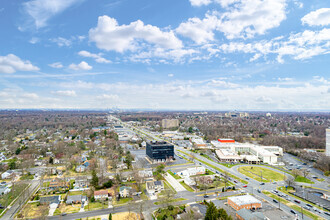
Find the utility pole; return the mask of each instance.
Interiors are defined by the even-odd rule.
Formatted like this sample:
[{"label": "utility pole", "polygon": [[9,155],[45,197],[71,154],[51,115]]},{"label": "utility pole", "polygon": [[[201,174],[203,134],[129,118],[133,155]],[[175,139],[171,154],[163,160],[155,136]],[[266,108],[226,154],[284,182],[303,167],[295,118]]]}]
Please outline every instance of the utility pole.
[{"label": "utility pole", "polygon": [[260,171],[261,173],[261,183],[262,181],[262,170]]},{"label": "utility pole", "polygon": [[303,210],[303,208],[301,204],[301,209],[302,219],[304,219]]}]

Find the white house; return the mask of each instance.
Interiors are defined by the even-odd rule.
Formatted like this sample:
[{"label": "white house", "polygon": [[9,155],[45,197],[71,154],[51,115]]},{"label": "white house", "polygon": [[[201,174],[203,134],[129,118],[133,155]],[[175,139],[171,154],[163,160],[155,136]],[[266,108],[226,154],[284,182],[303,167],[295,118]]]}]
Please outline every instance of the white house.
[{"label": "white house", "polygon": [[14,172],[11,170],[7,170],[6,172],[2,173],[1,177],[2,179],[6,179],[10,177]]},{"label": "white house", "polygon": [[153,175],[152,170],[142,170],[138,172],[138,174],[140,177],[149,178],[147,177],[152,177]]},{"label": "white house", "polygon": [[183,178],[189,177],[191,176],[205,174],[206,169],[204,168],[206,167],[191,167],[193,168],[188,168],[184,170],[177,173],[177,174]]},{"label": "white house", "polygon": [[196,185],[196,182],[192,179],[188,177],[184,178],[184,183],[190,186]]}]

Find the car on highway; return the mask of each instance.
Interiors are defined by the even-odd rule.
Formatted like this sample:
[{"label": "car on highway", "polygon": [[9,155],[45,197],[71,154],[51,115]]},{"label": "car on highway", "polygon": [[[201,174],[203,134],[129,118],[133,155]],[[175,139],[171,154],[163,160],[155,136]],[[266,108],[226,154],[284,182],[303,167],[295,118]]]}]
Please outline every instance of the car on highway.
[{"label": "car on highway", "polygon": [[328,212],[324,212],[324,214],[330,216],[330,213]]},{"label": "car on highway", "polygon": [[249,180],[249,178],[246,178],[246,180]]},{"label": "car on highway", "polygon": [[61,216],[66,216],[68,214],[66,213],[62,213]]},{"label": "car on highway", "polygon": [[208,195],[204,195],[204,198],[208,198],[209,196]]},{"label": "car on highway", "polygon": [[244,185],[242,186],[246,188],[247,186],[248,185]]},{"label": "car on highway", "polygon": [[259,189],[256,190],[258,191],[256,192],[261,193],[261,190]]},{"label": "car on highway", "polygon": [[302,203],[300,201],[295,199],[294,202],[298,203],[298,204]]},{"label": "car on highway", "polygon": [[275,203],[277,203],[279,202],[275,199],[273,199],[274,204]]},{"label": "car on highway", "polygon": [[273,191],[276,193],[278,193],[278,191],[276,190]]},{"label": "car on highway", "polygon": [[306,206],[302,207],[307,210],[310,210],[310,207]]},{"label": "car on highway", "polygon": [[238,183],[235,179],[234,182],[234,183]]},{"label": "car on highway", "polygon": [[261,182],[260,185],[265,185],[265,183],[263,182]]},{"label": "car on highway", "polygon": [[296,214],[296,212],[295,211],[291,209],[290,212],[294,214]]},{"label": "car on highway", "polygon": [[309,206],[307,207],[313,208],[313,206],[307,203],[306,202],[306,206]]}]

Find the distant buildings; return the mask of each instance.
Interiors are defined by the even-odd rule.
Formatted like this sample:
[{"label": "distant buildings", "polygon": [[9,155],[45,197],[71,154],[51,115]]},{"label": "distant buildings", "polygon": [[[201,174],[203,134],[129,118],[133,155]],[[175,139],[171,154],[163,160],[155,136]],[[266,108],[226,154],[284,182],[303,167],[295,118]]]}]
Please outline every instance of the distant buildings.
[{"label": "distant buildings", "polygon": [[329,128],[327,129],[326,130],[326,156],[330,156],[330,128]]},{"label": "distant buildings", "polygon": [[162,122],[162,127],[165,129],[179,127],[179,120],[177,119],[163,119]]},{"label": "distant buildings", "polygon": [[154,160],[159,161],[163,161],[174,158],[174,145],[163,141],[164,142],[153,141],[151,142],[147,142],[146,151],[147,156],[151,159]]},{"label": "distant buildings", "polygon": [[241,118],[245,118],[249,117],[249,113],[245,112],[227,112],[226,114],[225,112],[225,117],[230,118],[236,118],[240,117]]},{"label": "distant buildings", "polygon": [[244,195],[242,196],[238,196],[228,197],[227,201],[228,205],[229,205],[237,211],[243,209],[257,209],[262,208],[262,204],[261,201],[250,195]]}]

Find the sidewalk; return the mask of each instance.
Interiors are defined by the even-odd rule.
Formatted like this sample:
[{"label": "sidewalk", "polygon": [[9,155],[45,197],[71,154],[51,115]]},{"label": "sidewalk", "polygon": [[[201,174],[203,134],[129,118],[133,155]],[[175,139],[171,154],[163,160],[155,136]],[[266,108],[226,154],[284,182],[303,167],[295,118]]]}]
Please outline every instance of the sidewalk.
[{"label": "sidewalk", "polygon": [[166,180],[177,192],[186,191],[186,190],[174,177],[167,173],[166,172],[165,176],[164,176]]}]

